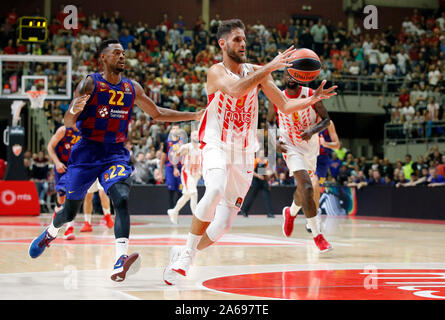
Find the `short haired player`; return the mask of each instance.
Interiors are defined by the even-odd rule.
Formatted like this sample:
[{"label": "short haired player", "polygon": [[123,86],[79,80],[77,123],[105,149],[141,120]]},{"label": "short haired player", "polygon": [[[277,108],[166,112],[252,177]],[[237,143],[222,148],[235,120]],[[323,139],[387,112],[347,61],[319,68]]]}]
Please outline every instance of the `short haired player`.
[{"label": "short haired player", "polygon": [[[284,151],[283,156],[291,175],[293,175],[297,185],[297,190],[294,192],[292,206],[283,208],[283,232],[285,236],[289,237],[293,230],[294,219],[301,208],[302,208],[308,224],[312,232],[315,244],[322,253],[331,250],[332,246],[329,244],[321,233],[319,220],[317,217],[317,199],[314,190],[318,188],[318,179],[315,174],[320,147],[319,137],[319,133],[329,127],[331,121],[328,113],[322,102],[318,101],[312,105],[307,106],[306,108],[287,115],[282,112],[276,107],[269,109],[268,116],[268,121],[271,123],[276,116],[280,132],[280,144]],[[296,98],[309,97],[313,95],[313,89],[301,85],[290,76],[286,69],[283,74],[283,78],[285,85],[284,94],[290,98]]]},{"label": "short haired player", "polygon": [[[54,218],[56,214],[62,207],[65,202],[66,194],[66,188],[65,184],[66,176],[65,176],[72,147],[79,141],[80,137],[79,132],[70,128],[66,128],[65,126],[61,126],[56,131],[48,143],[47,148],[48,153],[54,164],[55,187],[57,192],[57,203],[54,214]],[[74,221],[71,222],[67,223],[65,232],[63,236],[65,240],[75,240],[74,229]]]},{"label": "short haired player", "polygon": [[182,195],[178,200],[174,208],[167,211],[169,217],[172,223],[177,224],[179,212],[184,205],[190,200],[190,206],[193,215],[195,213],[198,195],[197,188],[197,184],[201,176],[201,150],[199,146],[199,135],[197,130],[191,131],[191,142],[183,145],[179,149],[176,153],[176,156],[181,157],[182,168],[181,173]]},{"label": "short haired player", "polygon": [[182,121],[199,120],[203,112],[180,112],[159,107],[147,96],[139,83],[121,76],[125,69],[125,51],[122,45],[116,40],[106,40],[98,47],[98,53],[104,68],[102,73],[91,74],[81,81],[75,90],[74,98],[65,114],[64,121],[66,127],[80,130],[82,138],[72,149],[66,174],[66,182],[67,196],[63,209],[58,212],[49,227],[45,229],[43,233],[32,241],[29,250],[29,255],[33,258],[39,257],[56,237],[60,228],[66,223],[74,219],[90,186],[98,177],[101,184],[113,203],[115,211],[115,223],[114,227],[116,260],[111,277],[112,281],[124,281],[127,275],[136,272],[140,266],[140,257],[138,253],[128,254],[130,227],[130,218],[128,210],[128,205],[132,168],[130,164],[130,154],[123,144],[127,138],[129,124],[134,104],[156,120],[173,122]]},{"label": "short haired player", "polygon": [[270,62],[261,67],[246,63],[246,40],[244,23],[237,19],[223,21],[220,25],[217,34],[218,43],[223,52],[223,61],[212,66],[207,72],[207,83],[208,105],[200,123],[199,134],[202,151],[202,167],[206,190],[196,209],[187,239],[185,248],[173,247],[170,253],[170,262],[164,272],[164,281],[168,284],[175,284],[178,274],[185,276],[194,259],[196,252],[213,244],[230,229],[248,190],[253,176],[254,154],[258,147],[257,134],[258,116],[258,92],[260,87],[269,99],[285,114],[292,113],[334,95],[334,87],[323,89],[325,82],[315,91],[313,96],[302,99],[289,99],[275,86],[271,73],[284,67],[290,66],[287,60],[296,51],[292,47],[279,54]]}]

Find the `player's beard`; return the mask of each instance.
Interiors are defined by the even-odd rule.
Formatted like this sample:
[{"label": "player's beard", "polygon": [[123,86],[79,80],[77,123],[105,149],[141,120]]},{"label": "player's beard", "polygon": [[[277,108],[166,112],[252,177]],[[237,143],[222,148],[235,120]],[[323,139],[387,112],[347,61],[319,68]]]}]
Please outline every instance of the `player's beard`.
[{"label": "player's beard", "polygon": [[299,85],[297,82],[291,81],[286,81],[285,85],[287,89],[292,89],[290,90],[297,89]]},{"label": "player's beard", "polygon": [[245,55],[243,56],[240,55],[228,45],[227,44],[227,48],[226,52],[229,57],[237,63],[244,63],[247,61],[247,57]]}]

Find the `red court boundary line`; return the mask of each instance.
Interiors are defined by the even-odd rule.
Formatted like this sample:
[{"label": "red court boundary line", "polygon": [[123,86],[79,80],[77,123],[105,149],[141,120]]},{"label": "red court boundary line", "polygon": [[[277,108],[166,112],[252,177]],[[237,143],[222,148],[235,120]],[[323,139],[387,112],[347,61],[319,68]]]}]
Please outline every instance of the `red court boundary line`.
[{"label": "red court boundary line", "polygon": [[354,215],[356,216],[352,216],[348,217],[351,219],[364,220],[373,220],[382,221],[399,222],[416,223],[429,224],[438,224],[445,225],[445,220],[422,219],[406,218],[385,217],[365,216],[360,216]]}]

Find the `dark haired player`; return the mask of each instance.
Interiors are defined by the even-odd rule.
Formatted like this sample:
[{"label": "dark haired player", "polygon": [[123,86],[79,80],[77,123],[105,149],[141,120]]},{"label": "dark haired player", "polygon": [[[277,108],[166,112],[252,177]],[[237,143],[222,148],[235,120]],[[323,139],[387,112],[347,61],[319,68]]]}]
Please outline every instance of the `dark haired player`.
[{"label": "dark haired player", "polygon": [[[65,185],[66,175],[65,175],[67,168],[71,150],[75,143],[77,143],[81,137],[79,132],[71,128],[67,128],[64,126],[60,126],[50,140],[47,147],[48,154],[54,163],[55,186],[57,193],[57,205],[55,209],[54,216],[61,209],[66,197],[66,190]],[[65,240],[75,240],[74,229],[74,221],[67,223],[64,235]]]},{"label": "dark haired player", "polygon": [[128,273],[132,274],[137,271],[140,264],[140,258],[138,253],[128,254],[128,245],[130,229],[130,217],[128,211],[128,203],[130,187],[130,177],[132,170],[129,151],[124,147],[124,142],[127,138],[128,127],[133,107],[135,104],[155,120],[173,122],[180,121],[199,120],[202,112],[180,112],[158,107],[145,93],[140,84],[121,75],[125,67],[125,51],[122,45],[116,40],[106,40],[100,46],[98,52],[104,67],[103,72],[88,75],[76,88],[73,101],[65,115],[64,120],[66,128],[75,128],[80,130],[82,138],[73,148],[70,157],[66,174],[66,183],[67,197],[63,209],[59,211],[50,226],[30,244],[29,253],[32,258],[38,258],[55,238],[62,225],[73,220],[80,207],[89,187],[98,179],[114,205],[116,215],[114,228],[115,236],[116,261],[111,277],[113,281],[123,281]]},{"label": "dark haired player", "polygon": [[[319,133],[329,127],[331,121],[327,111],[322,102],[323,101],[319,101],[305,108],[288,115],[286,115],[275,107],[269,109],[267,120],[271,124],[276,117],[280,132],[280,141],[284,150],[283,155],[290,173],[293,175],[297,185],[297,189],[294,193],[292,205],[283,208],[283,232],[286,237],[290,236],[293,230],[294,224],[294,220],[297,215],[298,211],[302,208],[316,245],[321,252],[325,252],[331,250],[332,246],[326,241],[320,230],[320,221],[317,215],[317,211],[318,207],[316,201],[320,200],[315,194],[315,190],[319,190],[319,184],[318,179],[315,173],[317,165],[317,159],[320,149],[320,142]],[[283,80],[285,87],[284,94],[290,98],[300,98],[313,96],[314,92],[311,88],[302,86],[291,77],[285,69],[283,76]]]},{"label": "dark haired player", "polygon": [[271,76],[273,71],[290,66],[287,60],[295,51],[292,47],[279,54],[270,62],[263,66],[257,66],[247,63],[245,28],[243,23],[237,19],[221,21],[217,34],[218,43],[223,53],[223,61],[212,66],[207,72],[207,81],[208,105],[200,123],[199,134],[202,151],[202,171],[206,187],[205,194],[199,202],[194,215],[185,248],[173,247],[170,253],[170,262],[164,272],[164,281],[168,284],[174,284],[177,274],[186,275],[197,251],[206,248],[214,243],[230,229],[250,186],[253,175],[255,152],[258,148],[257,136],[258,114],[258,92],[260,87],[271,101],[284,113],[291,113],[334,95],[335,86],[324,91],[325,80],[312,96],[302,99],[289,99],[276,87]]}]

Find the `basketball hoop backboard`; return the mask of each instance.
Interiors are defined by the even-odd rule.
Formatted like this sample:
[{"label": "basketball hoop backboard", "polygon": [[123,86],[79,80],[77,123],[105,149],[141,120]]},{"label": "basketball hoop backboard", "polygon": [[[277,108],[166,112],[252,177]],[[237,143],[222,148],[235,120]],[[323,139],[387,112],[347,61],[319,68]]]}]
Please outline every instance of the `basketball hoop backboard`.
[{"label": "basketball hoop backboard", "polygon": [[27,91],[32,90],[42,90],[47,92],[46,100],[67,100],[71,99],[72,91],[72,63],[71,56],[32,55],[0,55],[0,99],[8,99],[13,100],[28,99]]}]

